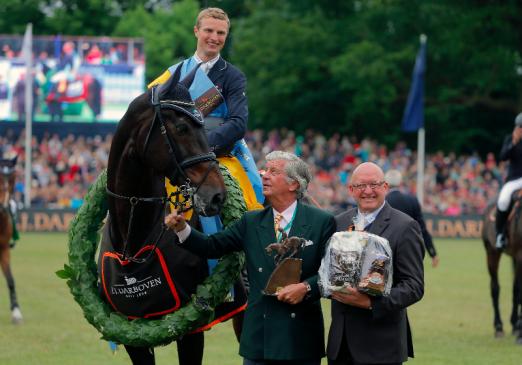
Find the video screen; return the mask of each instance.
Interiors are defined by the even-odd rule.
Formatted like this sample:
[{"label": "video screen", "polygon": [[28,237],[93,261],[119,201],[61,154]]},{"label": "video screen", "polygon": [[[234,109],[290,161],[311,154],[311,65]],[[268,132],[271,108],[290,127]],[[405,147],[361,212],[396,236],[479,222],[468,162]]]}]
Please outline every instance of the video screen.
[{"label": "video screen", "polygon": [[[136,97],[145,91],[145,60],[142,40],[131,38],[44,36],[34,36],[32,45],[33,55],[33,72],[32,99],[34,100],[31,112],[35,122],[103,122],[114,123],[119,121],[127,109],[129,103]],[[26,65],[22,55],[23,36],[0,35],[0,121],[25,121],[26,103],[25,91]]]}]

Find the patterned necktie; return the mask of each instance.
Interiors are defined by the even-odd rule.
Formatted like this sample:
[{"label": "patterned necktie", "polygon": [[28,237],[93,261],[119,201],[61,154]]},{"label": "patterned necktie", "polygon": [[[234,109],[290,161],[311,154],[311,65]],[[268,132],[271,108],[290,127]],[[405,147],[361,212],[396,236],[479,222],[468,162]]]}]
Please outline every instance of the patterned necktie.
[{"label": "patterned necktie", "polygon": [[277,214],[277,215],[274,219],[274,226],[276,237],[279,232],[279,229],[281,221],[283,217],[283,215],[281,214]]}]

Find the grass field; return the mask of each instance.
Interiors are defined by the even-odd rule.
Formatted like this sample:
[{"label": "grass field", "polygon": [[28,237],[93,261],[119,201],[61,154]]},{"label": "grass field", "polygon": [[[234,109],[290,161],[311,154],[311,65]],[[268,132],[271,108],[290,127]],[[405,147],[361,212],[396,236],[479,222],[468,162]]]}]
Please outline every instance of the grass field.
[{"label": "grass field", "polygon": [[[96,364],[131,364],[122,348],[114,355],[109,350],[107,343],[100,340],[97,331],[86,322],[79,307],[70,294],[64,281],[57,278],[54,272],[62,267],[66,259],[66,234],[23,234],[22,239],[12,253],[12,264],[25,323],[19,326],[13,326],[10,321],[7,287],[0,291],[0,365],[63,364],[85,365]],[[485,253],[479,240],[435,240],[441,259],[440,268],[431,269],[430,262],[426,258],[426,294],[422,301],[410,308],[409,312],[414,338],[416,358],[407,363],[414,365],[522,365],[522,347],[516,346],[511,334],[501,339],[493,339],[492,314],[489,292],[489,281],[485,264]],[[225,364],[238,365],[242,363],[230,324],[226,323],[218,326],[206,334],[206,346],[204,364]],[[501,266],[501,302],[505,329],[511,331],[508,320],[510,298],[511,272],[509,261],[505,257]],[[176,345],[156,349],[158,365],[177,364]],[[326,300],[324,304],[326,322],[329,327],[329,306]]]}]

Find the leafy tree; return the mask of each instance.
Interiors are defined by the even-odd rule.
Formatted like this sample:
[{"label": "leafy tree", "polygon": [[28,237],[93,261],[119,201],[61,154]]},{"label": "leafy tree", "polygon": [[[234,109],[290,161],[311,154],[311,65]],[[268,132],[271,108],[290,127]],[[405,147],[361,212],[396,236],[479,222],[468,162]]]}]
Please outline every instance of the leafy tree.
[{"label": "leafy tree", "polygon": [[330,27],[327,21],[316,14],[301,16],[293,14],[284,9],[269,9],[256,11],[241,23],[236,31],[234,47],[231,53],[232,60],[239,64],[248,77],[252,127],[274,128],[282,125],[302,131],[307,127],[321,128],[332,131],[339,126],[339,114],[337,106],[341,101],[335,99],[328,76],[328,56],[336,46],[329,34]]},{"label": "leafy tree", "polygon": [[419,33],[428,34],[428,61],[426,77],[425,127],[428,138],[427,148],[462,151],[478,150],[483,153],[498,150],[502,134],[511,130],[514,116],[521,108],[521,73],[522,7],[518,1],[483,2],[435,0],[413,1],[403,0],[345,1],[267,1],[251,2],[251,15],[242,21],[232,55],[248,76],[252,126],[267,128],[284,125],[294,128],[319,127],[322,132],[342,131],[362,137],[368,136],[391,145],[401,137],[414,141],[415,135],[400,132],[401,120],[411,81],[411,74],[418,47]]},{"label": "leafy tree", "polygon": [[35,31],[41,30],[43,34],[47,33],[45,22],[45,15],[39,5],[41,1],[35,0],[29,0],[25,1],[15,0],[3,0],[0,9],[0,33],[5,34],[23,34],[27,23],[32,23]]},{"label": "leafy tree", "polygon": [[115,6],[115,2],[100,0],[62,0],[56,1],[40,2],[40,6],[46,15],[45,22],[47,30],[52,34],[84,35],[110,34],[114,28],[114,25],[117,21],[119,15]]}]

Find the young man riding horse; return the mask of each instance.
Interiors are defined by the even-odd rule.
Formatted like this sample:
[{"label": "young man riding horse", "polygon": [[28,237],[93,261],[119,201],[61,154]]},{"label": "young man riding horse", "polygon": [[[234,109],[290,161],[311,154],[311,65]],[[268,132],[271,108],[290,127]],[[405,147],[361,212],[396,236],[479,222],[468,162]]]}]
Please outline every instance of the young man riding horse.
[{"label": "young man riding horse", "polygon": [[[197,107],[204,117],[205,128],[210,148],[216,155],[220,164],[225,166],[239,183],[248,210],[262,209],[263,197],[261,180],[254,159],[243,138],[247,130],[248,110],[246,91],[246,77],[239,69],[221,57],[220,53],[224,46],[230,29],[230,21],[227,14],[220,8],[208,8],[203,10],[198,14],[194,28],[194,34],[197,40],[197,47],[193,56],[172,66],[148,86],[163,84],[181,64],[181,79],[194,73],[194,80],[190,86],[189,91]],[[199,219],[203,232],[210,234],[220,230],[222,226],[219,217],[200,217]],[[167,180],[166,185],[168,195],[175,192],[177,188]],[[234,326],[238,338],[240,331],[240,316],[236,316]],[[208,267],[213,268],[216,261],[210,259]],[[187,219],[191,218],[192,210],[184,214]],[[235,288],[236,293],[243,288]]]},{"label": "young man riding horse", "polygon": [[496,220],[496,248],[503,249],[506,245],[506,238],[505,231],[507,219],[511,202],[511,197],[514,192],[522,187],[522,112],[515,119],[515,127],[511,134],[506,136],[500,154],[500,161],[509,161],[508,173],[504,185],[499,194],[497,203]]}]

